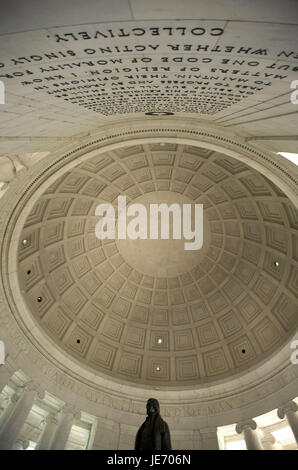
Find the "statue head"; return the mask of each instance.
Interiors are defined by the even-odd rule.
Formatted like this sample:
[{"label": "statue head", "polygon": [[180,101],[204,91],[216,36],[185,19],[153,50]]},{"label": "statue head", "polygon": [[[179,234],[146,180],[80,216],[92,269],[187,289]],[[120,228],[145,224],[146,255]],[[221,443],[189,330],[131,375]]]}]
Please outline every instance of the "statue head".
[{"label": "statue head", "polygon": [[151,398],[149,399],[148,399],[146,407],[148,416],[154,414],[159,414],[160,410],[159,404],[158,400],[154,399],[155,398]]}]

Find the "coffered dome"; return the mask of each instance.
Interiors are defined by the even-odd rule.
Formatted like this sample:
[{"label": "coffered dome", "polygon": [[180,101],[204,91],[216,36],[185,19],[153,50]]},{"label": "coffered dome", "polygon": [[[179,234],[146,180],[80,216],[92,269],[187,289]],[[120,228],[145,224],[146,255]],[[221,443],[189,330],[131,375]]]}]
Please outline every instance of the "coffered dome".
[{"label": "coffered dome", "polygon": [[[295,300],[297,289],[297,212],[287,196],[264,176],[240,161],[214,151],[182,144],[155,143],[130,146],[96,155],[70,170],[52,184],[38,200],[26,221],[19,244],[19,279],[25,300],[37,323],[55,343],[56,347],[95,373],[122,381],[153,386],[187,387],[224,379],[232,374],[246,371],[282,347],[298,324]],[[116,203],[118,195],[127,195],[127,202],[190,202],[204,205],[204,242],[201,250],[186,252],[179,240],[98,240],[95,235],[95,209],[100,202]]]}]

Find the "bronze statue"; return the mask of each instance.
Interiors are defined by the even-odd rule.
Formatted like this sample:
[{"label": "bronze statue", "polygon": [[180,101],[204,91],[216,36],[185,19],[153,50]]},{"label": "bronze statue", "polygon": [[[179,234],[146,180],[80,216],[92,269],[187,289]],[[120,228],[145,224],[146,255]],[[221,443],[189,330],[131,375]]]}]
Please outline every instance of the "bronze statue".
[{"label": "bronze statue", "polygon": [[147,410],[147,418],[141,426],[137,433],[135,443],[135,450],[171,450],[171,444],[170,433],[169,428],[166,422],[161,418],[160,413],[160,409],[158,400],[151,398],[147,402],[146,408]]}]

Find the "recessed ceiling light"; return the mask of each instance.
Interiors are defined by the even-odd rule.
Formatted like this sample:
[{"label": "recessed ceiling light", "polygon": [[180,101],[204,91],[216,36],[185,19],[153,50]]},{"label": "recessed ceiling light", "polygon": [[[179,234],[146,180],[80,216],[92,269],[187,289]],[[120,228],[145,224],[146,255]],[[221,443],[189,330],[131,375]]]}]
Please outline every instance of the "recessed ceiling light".
[{"label": "recessed ceiling light", "polygon": [[163,338],[159,337],[158,339],[157,337],[157,343],[161,344],[163,342]]},{"label": "recessed ceiling light", "polygon": [[42,302],[42,297],[37,297],[37,302],[40,302],[38,303]]},{"label": "recessed ceiling light", "polygon": [[160,371],[160,367],[158,365],[156,368],[156,371]]},{"label": "recessed ceiling light", "polygon": [[279,262],[278,261],[274,261],[274,263],[273,263],[275,267],[279,267]]},{"label": "recessed ceiling light", "polygon": [[23,239],[22,243],[24,246],[28,244],[28,240],[27,239]]}]

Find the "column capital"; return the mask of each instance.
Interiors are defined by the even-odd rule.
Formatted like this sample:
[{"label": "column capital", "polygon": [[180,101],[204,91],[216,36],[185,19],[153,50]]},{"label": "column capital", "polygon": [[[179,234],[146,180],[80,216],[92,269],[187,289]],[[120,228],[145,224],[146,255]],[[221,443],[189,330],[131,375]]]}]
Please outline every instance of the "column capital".
[{"label": "column capital", "polygon": [[290,401],[280,406],[277,411],[277,414],[280,419],[283,419],[288,412],[295,412],[298,410],[298,406],[297,405],[294,401]]},{"label": "column capital", "polygon": [[236,431],[239,435],[240,434],[247,429],[256,430],[257,428],[257,424],[254,420],[250,419],[245,421],[239,422],[236,426]]},{"label": "column capital", "polygon": [[11,394],[10,401],[13,403],[17,403],[17,402],[19,399],[21,395],[20,394],[16,392],[16,394],[15,392],[12,396]]},{"label": "column capital", "polygon": [[25,391],[31,391],[36,393],[38,397],[38,398],[43,399],[45,394],[45,392],[40,386],[40,385],[33,381],[29,381],[25,386]]},{"label": "column capital", "polygon": [[0,396],[0,402],[1,406],[7,406],[7,404],[8,404],[10,400],[10,396],[8,395],[4,395],[6,396]]},{"label": "column capital", "polygon": [[69,416],[72,419],[78,419],[78,421],[81,417],[81,411],[80,411],[73,405],[69,404],[65,404],[61,410],[62,412],[65,416]]},{"label": "column capital", "polygon": [[46,426],[46,425],[53,424],[58,424],[58,420],[56,416],[50,413],[50,414],[43,419],[42,424]]},{"label": "column capital", "polygon": [[20,438],[17,438],[13,446],[14,450],[15,449],[25,450],[29,445],[29,440],[24,439]]}]

